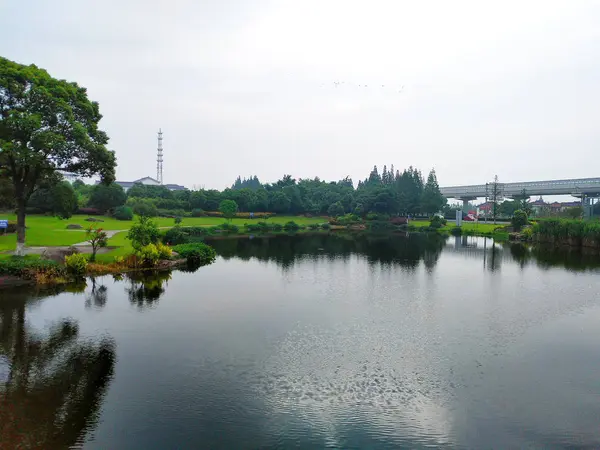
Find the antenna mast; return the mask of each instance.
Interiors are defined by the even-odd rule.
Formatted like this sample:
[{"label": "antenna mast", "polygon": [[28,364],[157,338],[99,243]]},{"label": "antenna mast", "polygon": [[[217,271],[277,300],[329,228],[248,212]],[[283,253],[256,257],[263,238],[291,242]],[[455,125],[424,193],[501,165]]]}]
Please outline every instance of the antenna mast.
[{"label": "antenna mast", "polygon": [[159,129],[158,136],[157,160],[157,180],[162,186],[163,182],[163,158],[162,131],[163,130]]}]

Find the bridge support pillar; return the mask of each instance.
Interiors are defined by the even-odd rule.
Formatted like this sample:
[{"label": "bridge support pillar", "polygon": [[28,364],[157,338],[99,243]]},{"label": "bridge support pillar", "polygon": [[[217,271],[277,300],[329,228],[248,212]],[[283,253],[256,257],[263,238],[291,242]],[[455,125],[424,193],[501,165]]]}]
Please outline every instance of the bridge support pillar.
[{"label": "bridge support pillar", "polygon": [[477,199],[475,198],[477,197],[462,197],[458,199],[461,200],[463,204],[462,210],[464,214],[468,214],[469,210],[469,202]]}]

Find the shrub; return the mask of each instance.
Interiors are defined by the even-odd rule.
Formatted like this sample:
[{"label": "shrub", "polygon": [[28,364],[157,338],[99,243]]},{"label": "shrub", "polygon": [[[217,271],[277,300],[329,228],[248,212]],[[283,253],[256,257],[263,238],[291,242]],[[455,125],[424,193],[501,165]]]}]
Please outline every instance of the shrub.
[{"label": "shrub", "polygon": [[329,223],[323,223],[322,225],[321,223],[321,228],[324,230],[329,230],[331,227]]},{"label": "shrub", "polygon": [[283,227],[285,231],[290,232],[294,232],[299,230],[300,228],[300,226],[296,223],[293,221],[288,221]]},{"label": "shrub", "polygon": [[149,202],[139,202],[134,204],[133,210],[137,215],[149,217],[156,217],[158,214],[158,210],[155,205]]},{"label": "shrub", "polygon": [[163,233],[162,240],[165,244],[174,245],[183,244],[188,242],[188,234],[182,230],[181,226],[177,226],[167,230]]},{"label": "shrub", "polygon": [[433,216],[430,221],[430,223],[429,227],[434,229],[438,229],[441,228],[447,224],[447,220],[445,218],[438,216]]},{"label": "shrub", "polygon": [[87,269],[88,263],[87,258],[82,254],[76,254],[69,255],[65,257],[65,265],[67,272],[77,277],[81,277],[85,275]]},{"label": "shrub", "polygon": [[123,206],[119,206],[114,210],[113,215],[117,220],[132,220],[133,218],[133,211],[130,207],[122,205]]},{"label": "shrub", "polygon": [[5,233],[15,233],[16,231],[16,225],[18,225],[14,222],[8,222],[8,225],[6,229],[5,228]]},{"label": "shrub", "polygon": [[219,229],[224,232],[232,234],[235,234],[239,232],[239,227],[236,225],[228,223],[224,223],[218,226]]},{"label": "shrub", "polygon": [[176,216],[174,219],[175,226],[176,225],[180,225],[182,222],[182,217],[180,216]]},{"label": "shrub", "polygon": [[533,230],[531,227],[527,227],[522,230],[522,235],[525,239],[530,240],[532,239],[533,235]]},{"label": "shrub", "polygon": [[159,259],[163,260],[166,259],[170,259],[172,255],[172,251],[170,247],[161,243],[157,243],[156,246],[157,249],[159,254]]},{"label": "shrub", "polygon": [[178,253],[181,257],[186,258],[187,262],[194,265],[203,265],[213,263],[216,257],[216,253],[214,249],[208,245],[203,243],[191,243],[187,244],[176,245],[173,250]]},{"label": "shrub", "polygon": [[193,209],[191,212],[191,217],[202,217],[206,216],[206,214],[204,210],[200,209]]},{"label": "shrub", "polygon": [[282,231],[283,227],[281,224],[277,223],[270,225],[272,231],[278,232]]},{"label": "shrub", "polygon": [[[357,223],[361,221],[359,216],[350,213],[342,216],[337,217],[335,221],[335,224],[346,225]],[[334,224],[334,223],[330,221],[330,223]]]},{"label": "shrub", "polygon": [[139,259],[142,265],[146,267],[154,267],[157,263],[160,257],[160,254],[157,246],[151,243],[142,247],[136,251],[136,255]]},{"label": "shrub", "polygon": [[317,230],[319,227],[319,225],[314,223],[313,224],[309,224],[308,227],[311,230]]},{"label": "shrub", "polygon": [[146,216],[141,216],[137,222],[132,225],[126,237],[131,240],[133,248],[136,250],[140,250],[141,248],[150,244],[154,244],[159,241],[160,233],[156,223]]},{"label": "shrub", "polygon": [[371,212],[366,215],[366,220],[370,221],[374,220],[379,221],[385,221],[389,220],[389,215],[385,214]]},{"label": "shrub", "polygon": [[526,212],[522,210],[515,210],[512,217],[511,222],[512,226],[515,231],[520,231],[521,228],[526,225],[528,220]]},{"label": "shrub", "polygon": [[25,278],[33,278],[35,274],[40,272],[59,275],[60,276],[64,271],[56,261],[40,259],[33,259],[26,257],[21,257],[13,256],[11,258],[0,260],[0,274],[17,276]]}]

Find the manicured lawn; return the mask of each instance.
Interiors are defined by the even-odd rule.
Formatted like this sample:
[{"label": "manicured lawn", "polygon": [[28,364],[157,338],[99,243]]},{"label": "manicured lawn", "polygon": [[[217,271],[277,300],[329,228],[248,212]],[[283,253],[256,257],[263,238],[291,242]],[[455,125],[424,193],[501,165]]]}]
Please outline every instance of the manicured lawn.
[{"label": "manicured lawn", "polygon": [[[88,222],[84,220],[90,216],[78,215],[66,220],[62,220],[54,217],[39,215],[29,215],[26,220],[26,246],[66,246],[85,241],[85,232],[80,230],[66,230],[67,224],[79,224],[86,228],[94,222]],[[93,216],[104,221],[95,224],[106,230],[128,230],[135,221],[120,221],[112,218],[101,216]],[[315,218],[280,216],[276,216],[267,220],[267,222],[284,224],[291,220],[302,225],[327,222],[325,218]],[[199,217],[197,218],[183,218],[181,226],[211,226],[223,223],[226,219],[215,217]],[[0,252],[7,251],[13,251],[16,247],[16,233],[0,237]],[[159,227],[174,227],[174,220],[170,218],[155,218],[154,220]],[[109,245],[125,245],[119,242],[126,243],[125,238],[126,233],[119,233],[109,241]],[[231,223],[242,226],[246,223],[260,222],[260,219],[233,219]],[[0,214],[0,219],[7,219],[11,221],[16,221],[16,214]]]}]

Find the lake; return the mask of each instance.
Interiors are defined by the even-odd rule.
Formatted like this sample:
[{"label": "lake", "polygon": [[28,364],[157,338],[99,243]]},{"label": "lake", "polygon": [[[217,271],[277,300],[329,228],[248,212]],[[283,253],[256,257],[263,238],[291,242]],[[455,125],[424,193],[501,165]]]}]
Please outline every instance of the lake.
[{"label": "lake", "polygon": [[320,235],[218,240],[213,242],[219,256],[214,264],[192,271],[97,278],[56,291],[23,289],[0,292],[0,448],[171,449],[376,448],[599,448],[600,440],[600,256],[498,244],[487,238],[430,236],[361,237]]}]

